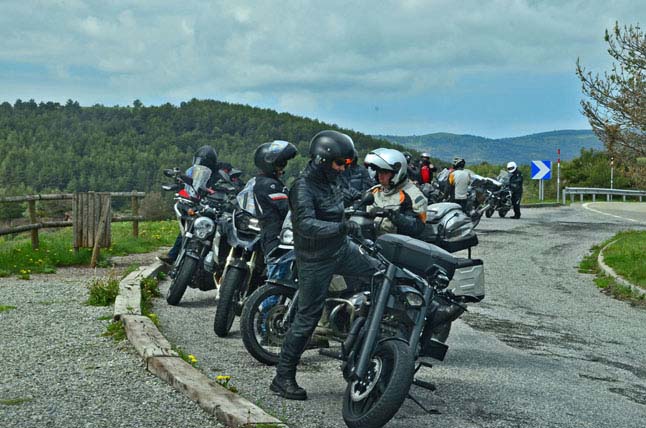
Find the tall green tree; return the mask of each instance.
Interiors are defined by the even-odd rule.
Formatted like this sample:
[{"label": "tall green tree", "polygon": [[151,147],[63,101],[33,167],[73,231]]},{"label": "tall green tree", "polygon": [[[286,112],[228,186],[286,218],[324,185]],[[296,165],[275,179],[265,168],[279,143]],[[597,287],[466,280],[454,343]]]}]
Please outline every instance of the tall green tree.
[{"label": "tall green tree", "polygon": [[584,113],[597,136],[602,140],[609,153],[615,160],[620,168],[641,187],[646,187],[646,35],[638,25],[620,26],[616,22],[614,28],[605,32],[605,40],[608,45],[608,52],[613,60],[612,69],[601,75],[587,71],[577,59],[576,73],[581,81],[583,93],[586,97],[580,102]]}]

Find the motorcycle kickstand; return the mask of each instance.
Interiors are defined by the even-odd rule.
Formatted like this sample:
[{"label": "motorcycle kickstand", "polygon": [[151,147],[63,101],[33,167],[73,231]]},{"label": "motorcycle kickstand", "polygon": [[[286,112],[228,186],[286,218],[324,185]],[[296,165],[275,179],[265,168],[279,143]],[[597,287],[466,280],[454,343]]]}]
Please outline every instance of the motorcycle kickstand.
[{"label": "motorcycle kickstand", "polygon": [[[421,387],[430,391],[435,391],[437,387],[433,383],[414,378],[412,383],[417,386]],[[424,411],[429,414],[440,414],[441,412],[434,408],[427,408],[423,405],[415,398],[411,395],[410,390],[406,396],[419,406]],[[422,361],[421,360],[415,370],[414,375],[417,373],[422,366],[432,368],[432,364]]]}]

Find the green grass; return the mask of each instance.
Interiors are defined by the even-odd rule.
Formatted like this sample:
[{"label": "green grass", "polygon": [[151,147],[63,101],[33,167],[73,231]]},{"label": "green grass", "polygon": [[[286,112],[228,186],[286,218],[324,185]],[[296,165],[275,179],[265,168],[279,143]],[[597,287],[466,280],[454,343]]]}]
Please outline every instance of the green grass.
[{"label": "green grass", "polygon": [[105,278],[96,278],[90,281],[88,285],[89,292],[89,296],[86,303],[91,306],[110,306],[114,303],[119,292],[119,280],[113,274]]},{"label": "green grass", "polygon": [[7,305],[0,305],[0,312],[2,312],[16,309],[16,307],[15,306]]},{"label": "green grass", "polygon": [[640,231],[627,231],[620,233],[598,245],[592,247],[589,254],[585,256],[579,265],[579,272],[592,274],[596,275],[594,282],[603,292],[618,299],[629,301],[633,304],[646,305],[646,297],[635,292],[631,288],[619,283],[601,271],[597,263],[598,253],[610,242],[617,241],[604,250],[604,262],[622,277],[633,284],[646,289],[646,232]]},{"label": "green grass", "polygon": [[613,239],[617,241],[604,250],[604,262],[614,270],[619,275],[633,284],[646,289],[646,232],[642,231],[625,231],[616,235]]},{"label": "green grass", "polygon": [[113,321],[107,324],[106,332],[101,335],[108,337],[112,337],[114,341],[120,341],[124,340],[127,336],[126,335],[124,324],[120,321]]},{"label": "green grass", "polygon": [[[20,275],[25,276],[24,272],[35,273],[54,273],[57,267],[77,265],[89,265],[91,257],[91,249],[84,248],[75,253],[72,244],[72,227],[47,232],[40,232],[40,248],[33,250],[29,233],[10,236],[0,237],[0,276]],[[152,251],[162,246],[169,246],[173,244],[178,232],[176,221],[139,222],[139,238],[132,237],[132,222],[112,223],[112,247],[100,250],[99,266],[106,266],[110,256],[120,256],[135,253],[144,253]]]}]

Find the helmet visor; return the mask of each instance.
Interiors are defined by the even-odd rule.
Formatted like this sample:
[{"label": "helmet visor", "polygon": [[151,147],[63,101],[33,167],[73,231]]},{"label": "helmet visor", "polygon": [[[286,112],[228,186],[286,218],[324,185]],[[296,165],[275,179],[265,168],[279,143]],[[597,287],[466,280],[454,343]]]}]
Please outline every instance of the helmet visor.
[{"label": "helmet visor", "polygon": [[334,163],[339,166],[349,166],[352,164],[353,160],[352,158],[338,158],[333,160]]}]

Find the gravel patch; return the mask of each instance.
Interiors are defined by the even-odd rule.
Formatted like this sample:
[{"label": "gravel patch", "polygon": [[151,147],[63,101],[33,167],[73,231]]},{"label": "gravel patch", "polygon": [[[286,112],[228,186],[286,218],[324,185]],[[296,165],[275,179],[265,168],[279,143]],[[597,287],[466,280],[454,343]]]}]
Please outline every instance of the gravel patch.
[{"label": "gravel patch", "polygon": [[113,307],[92,307],[84,304],[87,298],[87,284],[92,278],[106,276],[112,271],[120,274],[131,264],[144,265],[151,263],[156,253],[115,258],[116,267],[112,269],[64,268],[51,275],[32,275],[31,280],[0,278],[0,305],[15,306],[15,309],[0,312],[0,416],[0,427],[145,427],[155,428],[167,426],[198,427],[221,427],[216,420],[201,410],[198,405],[147,371],[141,359],[127,341],[116,343],[111,338],[102,336],[112,315]]}]

